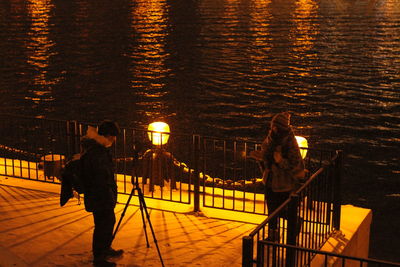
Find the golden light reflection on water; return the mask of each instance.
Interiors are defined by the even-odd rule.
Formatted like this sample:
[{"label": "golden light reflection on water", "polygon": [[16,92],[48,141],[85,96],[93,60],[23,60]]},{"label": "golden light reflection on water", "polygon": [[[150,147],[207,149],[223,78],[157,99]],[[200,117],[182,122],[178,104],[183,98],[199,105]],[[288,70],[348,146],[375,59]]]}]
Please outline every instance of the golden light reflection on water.
[{"label": "golden light reflection on water", "polygon": [[391,0],[393,1],[388,1],[384,2],[383,8],[385,13],[385,16],[395,18],[399,18],[400,12],[400,1],[396,0]]},{"label": "golden light reflection on water", "polygon": [[50,14],[54,6],[51,4],[50,0],[36,0],[34,1],[29,1],[27,5],[28,15],[30,16],[31,22],[30,28],[28,32],[29,39],[26,44],[27,56],[27,63],[32,66],[34,75],[33,79],[34,83],[34,87],[30,91],[33,95],[27,95],[24,99],[29,99],[38,104],[42,101],[52,101],[53,99],[51,92],[51,86],[58,83],[58,79],[48,79],[48,74],[47,70],[49,66],[50,57],[53,55],[50,49],[54,46],[54,42],[49,37],[49,24]]},{"label": "golden light reflection on water", "polygon": [[[371,57],[382,66],[378,70],[382,75],[386,75],[387,69],[391,69],[395,66],[400,66],[400,62],[398,58],[389,55],[400,55],[400,48],[397,44],[397,42],[400,38],[400,32],[398,23],[393,23],[396,18],[400,18],[400,0],[393,0],[391,1],[387,1],[376,6],[382,15],[391,20],[378,20],[375,30],[378,31],[376,34],[387,38],[376,38],[374,43],[375,43],[377,47],[377,51],[375,53],[371,53]],[[400,79],[400,72],[398,71],[394,73],[397,73],[396,78]],[[386,103],[380,103],[383,105]]]},{"label": "golden light reflection on water", "polygon": [[[272,40],[271,34],[269,30],[271,18],[271,13],[267,7],[271,4],[271,0],[260,0],[254,2],[254,6],[250,15],[251,19],[250,24],[250,32],[252,36],[252,46],[259,48],[254,53],[250,53],[250,60],[252,63],[261,62],[268,62],[268,56],[269,52],[272,48],[271,38]],[[257,73],[270,70],[270,66],[267,64],[251,64],[253,67],[253,71]]]},{"label": "golden light reflection on water", "polygon": [[311,50],[314,46],[315,41],[316,37],[319,32],[315,22],[313,22],[317,17],[317,3],[313,0],[298,0],[296,3],[296,8],[294,14],[294,21],[296,26],[291,30],[291,34],[293,39],[293,45],[294,55],[298,55],[305,52]]},{"label": "golden light reflection on water", "polygon": [[161,98],[167,94],[164,81],[168,73],[168,70],[165,63],[169,56],[166,50],[165,46],[168,35],[167,27],[168,23],[167,5],[164,0],[156,0],[154,1],[140,1],[132,6],[132,22],[131,27],[133,31],[132,38],[136,39],[135,42],[137,46],[132,48],[131,57],[135,63],[131,65],[130,71],[132,74],[132,87],[140,86],[144,90],[137,93],[148,99],[139,103],[145,111],[145,113],[149,118],[162,117],[163,112],[162,110],[165,104]]}]

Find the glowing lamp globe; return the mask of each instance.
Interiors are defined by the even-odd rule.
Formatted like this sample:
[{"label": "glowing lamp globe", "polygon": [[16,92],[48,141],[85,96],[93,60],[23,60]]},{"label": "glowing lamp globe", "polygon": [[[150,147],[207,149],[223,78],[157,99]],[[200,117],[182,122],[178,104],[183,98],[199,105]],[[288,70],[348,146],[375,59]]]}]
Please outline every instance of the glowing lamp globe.
[{"label": "glowing lamp globe", "polygon": [[300,149],[300,152],[303,159],[305,158],[307,153],[308,147],[308,143],[306,138],[299,136],[295,136],[297,142]]},{"label": "glowing lamp globe", "polygon": [[148,136],[153,145],[158,145],[156,146],[165,145],[168,141],[169,137],[170,129],[169,125],[163,122],[154,122],[148,125]]}]

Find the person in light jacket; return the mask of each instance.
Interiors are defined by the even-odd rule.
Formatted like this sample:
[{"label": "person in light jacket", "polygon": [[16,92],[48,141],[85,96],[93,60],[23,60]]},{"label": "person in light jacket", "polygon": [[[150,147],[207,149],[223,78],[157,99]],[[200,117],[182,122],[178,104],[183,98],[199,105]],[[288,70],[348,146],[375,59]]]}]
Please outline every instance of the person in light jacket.
[{"label": "person in light jacket", "polygon": [[[285,112],[274,115],[271,121],[269,133],[261,145],[261,151],[254,151],[249,155],[261,163],[263,167],[263,180],[265,187],[265,198],[268,209],[268,213],[272,214],[285,200],[289,198],[290,194],[298,188],[300,183],[305,175],[304,163],[294,134],[290,124],[290,114]],[[277,230],[277,218],[269,223],[269,228],[268,239],[275,242],[279,237]]]}]

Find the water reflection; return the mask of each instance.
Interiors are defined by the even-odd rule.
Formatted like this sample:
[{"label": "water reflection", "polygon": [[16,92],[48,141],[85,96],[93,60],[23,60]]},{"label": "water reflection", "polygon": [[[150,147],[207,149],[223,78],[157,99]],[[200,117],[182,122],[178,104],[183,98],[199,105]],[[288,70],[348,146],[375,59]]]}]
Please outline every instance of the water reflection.
[{"label": "water reflection", "polygon": [[[318,19],[318,5],[315,1],[311,0],[298,0],[296,3],[296,8],[294,12],[294,21],[295,25],[292,30],[291,35],[294,40],[293,45],[293,57],[297,58],[302,59],[305,53],[310,50],[314,48],[316,39],[316,37],[319,33],[318,24],[316,23]],[[316,59],[316,52],[312,53],[307,53],[305,60],[309,60]],[[310,72],[304,72],[299,75],[310,75]]]},{"label": "water reflection", "polygon": [[[179,132],[190,132],[227,137],[262,138],[272,114],[286,110],[292,111],[296,129],[303,129],[312,147],[322,145],[347,150],[351,156],[345,164],[364,167],[347,169],[345,186],[352,194],[347,195],[354,199],[363,194],[380,197],[376,188],[379,175],[392,182],[398,178],[389,175],[398,174],[400,125],[398,104],[400,100],[400,33],[399,29],[400,1],[396,0],[137,0],[95,0],[1,0],[0,5],[0,56],[3,60],[0,70],[1,109],[5,112],[45,115],[52,118],[88,121],[98,121],[108,117],[120,121],[122,125],[141,126],[150,120],[166,118],[173,129]],[[359,193],[359,183],[372,187]]]},{"label": "water reflection", "polygon": [[59,82],[58,78],[53,79],[49,77],[48,72],[51,57],[55,54],[54,49],[54,42],[49,38],[50,28],[49,21],[51,12],[54,7],[49,0],[36,0],[27,2],[27,9],[30,20],[30,27],[27,33],[26,51],[27,59],[27,63],[31,65],[33,77],[32,80],[33,83],[31,88],[25,98],[25,99],[33,101],[34,104],[39,105],[43,102],[49,101],[53,101],[54,99],[52,95],[52,87]]},{"label": "water reflection", "polygon": [[[382,3],[377,7],[379,11],[378,14],[382,14],[383,19],[376,19],[376,24],[374,28],[374,36],[378,36],[380,38],[374,38],[375,48],[376,46],[374,53],[371,53],[372,60],[377,63],[379,62],[379,68],[376,69],[382,76],[387,75],[388,72],[395,77],[399,79],[400,77],[400,59],[394,55],[400,55],[400,47],[398,44],[398,40],[400,40],[400,33],[398,20],[400,17],[400,1],[387,1]],[[395,83],[393,87],[384,89],[392,89],[399,88],[398,83]]]},{"label": "water reflection", "polygon": [[254,6],[250,11],[250,22],[249,33],[252,37],[251,40],[253,49],[250,54],[250,58],[254,60],[256,64],[250,64],[255,67],[254,72],[258,73],[261,71],[268,71],[272,69],[266,64],[259,64],[262,62],[268,62],[268,54],[272,48],[271,39],[270,27],[271,19],[271,15],[270,11],[268,7],[271,3],[271,0],[263,1],[265,0],[254,1]]},{"label": "water reflection", "polygon": [[167,6],[165,0],[157,0],[153,1],[139,1],[132,5],[132,19],[131,23],[133,44],[131,47],[130,56],[132,63],[129,68],[131,75],[131,85],[140,100],[138,104],[143,111],[145,116],[152,119],[165,117],[166,113],[165,108],[166,104],[165,97],[167,93],[165,81],[170,71],[166,66],[166,61],[169,55],[165,48],[166,40],[168,37],[168,25]]}]

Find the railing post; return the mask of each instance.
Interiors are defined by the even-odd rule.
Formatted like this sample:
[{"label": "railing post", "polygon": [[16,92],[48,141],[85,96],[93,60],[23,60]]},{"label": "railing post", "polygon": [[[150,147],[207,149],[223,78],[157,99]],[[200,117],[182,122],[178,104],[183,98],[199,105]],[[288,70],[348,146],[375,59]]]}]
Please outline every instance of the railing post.
[{"label": "railing post", "polygon": [[244,236],[242,239],[242,267],[252,267],[253,265],[253,238],[249,236]]},{"label": "railing post", "polygon": [[66,159],[69,159],[72,155],[73,153],[71,147],[72,147],[71,144],[72,143],[71,140],[70,125],[70,121],[68,119],[66,122],[66,140]]},{"label": "railing post", "polygon": [[334,173],[333,188],[334,186],[333,195],[333,225],[334,229],[339,230],[340,230],[341,210],[341,177],[342,173],[343,155],[343,151],[339,150],[338,152],[337,150],[337,157],[335,161],[334,168]]},{"label": "railing post", "polygon": [[200,189],[199,170],[199,164],[200,144],[200,136],[198,135],[194,135],[193,138],[194,138],[193,142],[194,148],[194,182],[193,180],[194,186],[194,212],[199,212],[200,210]]},{"label": "railing post", "polygon": [[[300,202],[299,199],[299,195],[295,194],[297,195],[292,195],[290,196],[290,200],[288,208],[287,227],[287,244],[290,245],[296,246],[296,239],[300,229],[301,225],[299,221],[298,207]],[[296,252],[294,249],[290,248],[286,248],[286,266],[295,266],[295,265],[296,259],[295,261]]]},{"label": "railing post", "polygon": [[[69,122],[71,125],[72,123],[73,130],[72,134],[70,131],[70,137],[72,141],[72,151],[71,155],[75,154],[80,152],[80,139],[78,126],[78,122],[74,120]],[[70,125],[67,126],[70,127]]]}]

